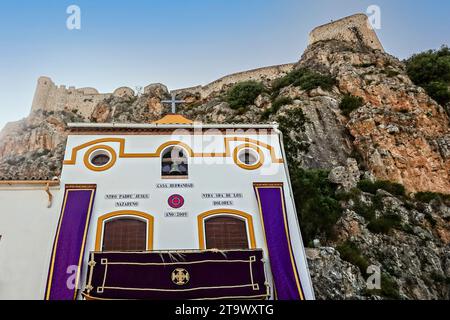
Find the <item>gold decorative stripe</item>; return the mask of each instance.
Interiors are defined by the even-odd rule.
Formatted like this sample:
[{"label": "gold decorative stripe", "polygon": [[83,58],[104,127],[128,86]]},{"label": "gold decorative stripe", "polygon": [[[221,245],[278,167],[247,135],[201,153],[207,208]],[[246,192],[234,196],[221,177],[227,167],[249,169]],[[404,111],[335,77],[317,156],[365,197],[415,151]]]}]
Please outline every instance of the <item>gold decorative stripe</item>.
[{"label": "gold decorative stripe", "polygon": [[[96,172],[105,171],[111,168],[115,163],[117,159],[117,156],[115,150],[109,146],[105,145],[97,145],[92,147],[86,152],[83,160],[86,167],[91,170]],[[97,151],[98,150],[106,150],[111,154],[111,158],[109,162],[106,164],[102,166],[95,166],[91,164],[91,160],[90,158],[93,152]]]},{"label": "gold decorative stripe", "polygon": [[[205,298],[187,299],[190,300],[215,300],[236,299],[251,299],[266,298],[270,296],[270,295],[267,291],[267,293],[263,295],[243,296],[228,296],[212,298]],[[89,300],[96,301],[94,300],[103,301],[112,301],[117,300],[115,301],[137,300],[135,299],[126,299],[110,298],[106,298],[94,297],[88,294],[84,293],[82,293],[83,297],[87,300]]]},{"label": "gold decorative stripe", "polygon": [[283,187],[280,187],[281,196],[283,213],[284,225],[289,249],[290,258],[296,281],[297,288],[298,288],[301,300],[304,300],[304,296],[302,287],[299,278],[298,271],[293,253],[291,242],[291,239],[288,225],[287,216],[285,207],[284,192]]},{"label": "gold decorative stripe", "polygon": [[251,263],[254,261],[248,260],[204,260],[200,261],[194,261],[186,262],[182,261],[178,262],[170,262],[164,263],[166,262],[158,263],[149,263],[127,262],[107,262],[107,265],[139,265],[146,266],[146,265],[150,266],[155,265],[155,266],[164,265],[187,265],[191,264],[212,263]]},{"label": "gold decorative stripe", "polygon": [[134,254],[148,254],[149,252],[154,253],[172,253],[170,254],[179,253],[208,253],[212,252],[221,253],[225,253],[229,251],[240,251],[247,252],[260,251],[264,251],[261,249],[236,249],[230,250],[208,249],[203,250],[197,249],[180,249],[178,250],[162,250],[140,251],[95,251],[92,253],[103,253],[107,252],[109,254],[133,253]]},{"label": "gold decorative stripe", "polygon": [[13,184],[20,185],[41,185],[58,186],[60,185],[60,181],[58,180],[1,180],[0,183],[0,185],[15,185]]},{"label": "gold decorative stripe", "polygon": [[269,297],[269,294],[267,293],[262,295],[244,296],[227,296],[211,298],[204,298],[190,299],[193,300],[228,300],[233,299],[237,300],[242,299],[250,299],[265,298]]},{"label": "gold decorative stripe", "polygon": [[201,287],[185,289],[169,289],[147,288],[135,288],[113,287],[101,287],[104,291],[105,289],[109,290],[113,290],[132,291],[147,291],[168,292],[184,292],[189,291],[187,292],[202,290],[224,289],[235,289],[240,288],[253,287],[253,284],[247,284],[245,285],[223,286]]},{"label": "gold decorative stripe", "polygon": [[195,153],[190,146],[180,141],[169,141],[159,146],[155,152],[151,153],[125,153],[125,138],[114,138],[102,138],[87,142],[75,147],[72,149],[70,159],[64,160],[63,165],[75,165],[76,163],[78,151],[91,146],[102,143],[119,143],[119,158],[153,158],[160,157],[163,150],[167,147],[177,145],[186,149],[190,157],[218,157],[220,158],[232,156],[230,146],[230,142],[245,142],[245,143],[263,147],[269,150],[271,157],[273,163],[283,163],[283,159],[276,156],[275,149],[270,145],[257,140],[245,137],[224,137],[225,152],[213,153]]},{"label": "gold decorative stripe", "polygon": [[[240,167],[247,170],[255,170],[261,167],[264,163],[265,157],[264,159],[264,154],[261,149],[251,144],[247,143],[238,146],[234,149],[233,158],[234,162]],[[238,154],[240,150],[244,149],[246,148],[251,149],[256,151],[257,152],[259,156],[259,160],[255,164],[249,165],[242,163],[238,157]]]}]

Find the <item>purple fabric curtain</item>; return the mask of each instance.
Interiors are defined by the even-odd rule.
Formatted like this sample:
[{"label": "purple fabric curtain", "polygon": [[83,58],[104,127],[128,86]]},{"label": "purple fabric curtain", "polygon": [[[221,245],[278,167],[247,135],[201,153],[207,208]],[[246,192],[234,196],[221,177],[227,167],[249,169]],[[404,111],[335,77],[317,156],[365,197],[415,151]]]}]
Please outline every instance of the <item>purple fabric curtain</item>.
[{"label": "purple fabric curtain", "polygon": [[255,183],[254,187],[259,207],[267,245],[271,269],[275,286],[276,298],[280,300],[303,300],[304,296],[299,277],[291,245],[284,198],[283,183]]},{"label": "purple fabric curtain", "polygon": [[88,299],[139,299],[148,300],[187,299],[232,299],[266,299],[268,294],[264,269],[263,254],[262,250],[239,250],[211,251],[201,250],[203,251],[165,252],[93,252],[90,256],[89,271],[84,296]]},{"label": "purple fabric curtain", "polygon": [[48,277],[45,300],[72,300],[76,298],[77,288],[77,281],[82,264],[85,242],[87,233],[96,189],[96,185],[66,185],[63,204],[54,242]]}]

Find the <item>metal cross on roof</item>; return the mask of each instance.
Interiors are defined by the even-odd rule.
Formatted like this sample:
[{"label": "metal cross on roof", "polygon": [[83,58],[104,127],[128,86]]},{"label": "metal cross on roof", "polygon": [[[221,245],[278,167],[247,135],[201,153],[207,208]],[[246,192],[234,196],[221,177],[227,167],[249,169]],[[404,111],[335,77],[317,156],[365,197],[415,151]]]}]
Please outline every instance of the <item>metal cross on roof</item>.
[{"label": "metal cross on roof", "polygon": [[186,102],[183,100],[176,100],[176,96],[175,93],[172,93],[172,97],[171,100],[162,100],[161,103],[171,103],[172,113],[175,114],[176,112],[176,104],[180,104]]}]

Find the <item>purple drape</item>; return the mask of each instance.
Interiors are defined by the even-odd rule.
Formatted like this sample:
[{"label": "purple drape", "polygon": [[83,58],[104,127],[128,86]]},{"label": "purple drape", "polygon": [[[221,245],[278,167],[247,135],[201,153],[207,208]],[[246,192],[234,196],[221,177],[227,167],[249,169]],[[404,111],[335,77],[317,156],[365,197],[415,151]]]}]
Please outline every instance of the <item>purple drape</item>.
[{"label": "purple drape", "polygon": [[[262,250],[238,250],[212,251],[202,250],[204,251],[144,252],[92,252],[90,256],[89,271],[84,296],[88,299],[136,299],[155,300],[178,299],[216,299],[220,298],[263,299],[267,298],[268,294],[264,269],[263,254]],[[173,276],[182,276],[179,280]]]},{"label": "purple drape", "polygon": [[255,183],[254,187],[260,211],[268,252],[276,293],[276,298],[280,300],[303,300],[304,296],[301,286],[297,268],[292,250],[285,204],[283,186],[281,183]]},{"label": "purple drape", "polygon": [[72,300],[76,297],[76,293],[75,279],[78,279],[80,270],[82,263],[85,244],[96,187],[95,185],[71,185],[66,187],[63,204],[53,246],[52,255],[50,263],[45,300]]}]

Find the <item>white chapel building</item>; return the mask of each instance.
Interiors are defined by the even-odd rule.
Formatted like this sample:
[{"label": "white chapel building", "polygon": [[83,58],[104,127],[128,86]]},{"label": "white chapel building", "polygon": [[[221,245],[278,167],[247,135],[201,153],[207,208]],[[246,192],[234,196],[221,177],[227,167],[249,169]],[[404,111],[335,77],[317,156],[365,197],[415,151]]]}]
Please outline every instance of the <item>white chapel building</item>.
[{"label": "white chapel building", "polygon": [[0,183],[0,199],[2,206],[0,218],[0,299],[91,300],[136,299],[256,299],[309,300],[314,298],[292,192],[281,133],[275,124],[235,125],[194,123],[180,115],[171,114],[151,124],[113,124],[79,123],[69,124],[70,132],[67,142],[61,178],[50,181],[9,181]]}]

